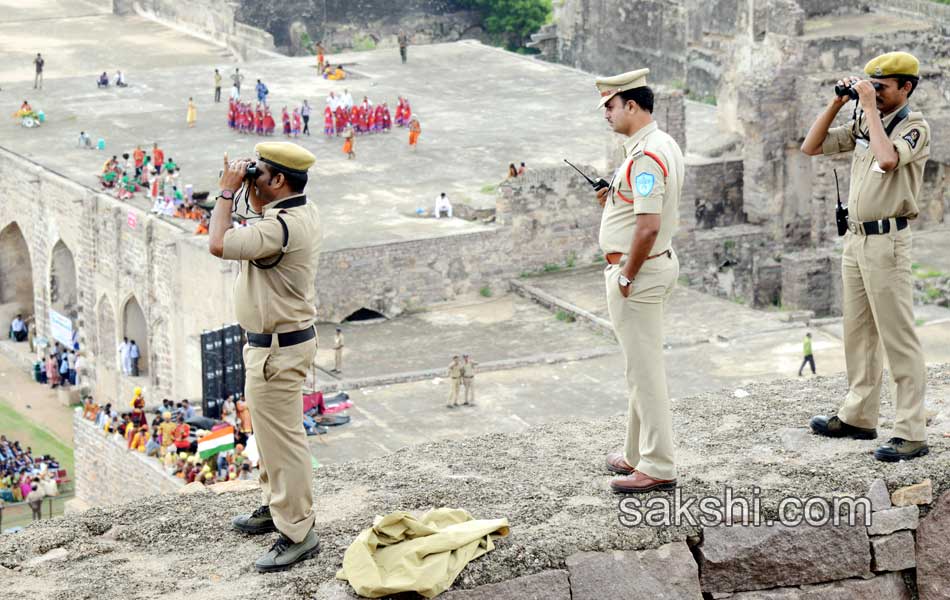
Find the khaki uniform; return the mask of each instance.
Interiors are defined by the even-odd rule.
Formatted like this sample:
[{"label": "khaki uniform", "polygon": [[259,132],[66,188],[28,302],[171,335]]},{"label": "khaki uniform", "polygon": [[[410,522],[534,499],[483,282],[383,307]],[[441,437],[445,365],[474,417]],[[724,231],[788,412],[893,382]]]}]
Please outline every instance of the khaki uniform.
[{"label": "khaki uniform", "polygon": [[[295,345],[279,347],[277,336],[273,336],[271,347],[263,348],[245,345],[243,351],[246,373],[245,394],[254,426],[254,433],[260,457],[259,466],[263,505],[269,505],[277,530],[295,542],[303,541],[314,522],[311,456],[302,420],[302,385],[316,353],[316,338]],[[314,289],[315,273],[322,236],[318,212],[314,203],[309,201],[304,205],[285,209],[281,214],[288,228],[288,247],[280,262],[272,269],[261,269],[251,264],[250,260],[262,260],[264,264],[271,264],[280,253],[284,232],[276,216],[280,210],[272,203],[264,207],[263,218],[252,226],[227,230],[224,239],[223,259],[241,260],[241,270],[234,286],[236,312],[240,325],[249,332],[266,334],[298,331],[313,326],[315,318]]]},{"label": "khaki uniform", "polygon": [[472,361],[463,361],[461,368],[462,383],[464,387],[464,404],[475,404],[474,391],[474,377],[475,373],[474,364]]},{"label": "khaki uniform", "polygon": [[[605,267],[605,280],[608,309],[614,330],[623,351],[629,404],[624,457],[628,464],[655,479],[676,479],[671,412],[666,379],[663,352],[663,313],[679,275],[679,262],[670,245],[679,221],[678,209],[685,170],[682,152],[675,141],[652,122],[629,138],[623,145],[624,161],[614,175],[602,215],[599,242],[603,253],[624,253],[620,264]],[[670,250],[671,252],[645,261],[630,287],[629,296],[625,298],[620,291],[618,277],[631,247],[638,214],[660,214],[660,229],[650,256]],[[666,175],[658,162],[643,152],[655,154],[667,169]],[[629,184],[626,174],[631,163]]]},{"label": "khaki uniform", "polygon": [[[896,389],[896,416],[893,435],[910,441],[925,441],[926,435],[924,404],[926,372],[922,348],[914,328],[911,258],[912,235],[910,227],[898,231],[892,220],[889,233],[866,235],[856,223],[900,217],[915,219],[918,214],[917,199],[922,185],[924,168],[930,149],[930,128],[919,112],[912,112],[896,126],[890,137],[899,156],[898,167],[889,173],[881,170],[871,150],[858,135],[869,137],[864,115],[844,126],[830,129],[822,145],[823,155],[854,151],[848,204],[850,221],[856,222],[845,236],[842,261],[844,336],[849,392],[837,415],[841,420],[856,427],[876,428],[878,424],[883,363],[886,354]],[[895,111],[882,119],[885,129],[899,111]]]},{"label": "khaki uniform", "polygon": [[334,339],[334,369],[339,372],[342,372],[343,360],[344,337],[342,333],[336,333]]},{"label": "khaki uniform", "polygon": [[449,364],[448,373],[450,378],[451,384],[449,400],[449,405],[453,406],[458,405],[459,393],[461,383],[463,367],[459,361],[454,360]]}]

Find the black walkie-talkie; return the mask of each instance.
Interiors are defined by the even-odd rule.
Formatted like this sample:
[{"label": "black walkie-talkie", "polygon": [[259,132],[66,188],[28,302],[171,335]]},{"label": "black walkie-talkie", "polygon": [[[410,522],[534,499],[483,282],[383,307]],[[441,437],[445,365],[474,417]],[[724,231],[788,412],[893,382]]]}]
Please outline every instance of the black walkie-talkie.
[{"label": "black walkie-talkie", "polygon": [[848,229],[848,207],[842,205],[841,201],[839,184],[836,171],[834,168],[833,171],[836,186],[837,200],[837,204],[835,212],[838,236],[844,236]]},{"label": "black walkie-talkie", "polygon": [[609,187],[610,184],[604,179],[600,177],[596,182],[572,163],[566,159],[564,159],[565,164],[566,163],[579,173],[585,178],[595,191],[599,191],[601,189]]}]

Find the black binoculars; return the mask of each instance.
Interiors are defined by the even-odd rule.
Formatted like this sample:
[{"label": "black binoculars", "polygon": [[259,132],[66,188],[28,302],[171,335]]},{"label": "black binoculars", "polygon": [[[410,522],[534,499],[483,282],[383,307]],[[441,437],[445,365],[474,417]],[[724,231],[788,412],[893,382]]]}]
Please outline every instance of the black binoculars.
[{"label": "black binoculars", "polygon": [[256,180],[260,173],[257,167],[256,162],[253,161],[248,164],[244,175],[244,179],[248,181],[252,181]]},{"label": "black binoculars", "polygon": [[[842,85],[835,85],[834,92],[839,97],[847,96],[853,100],[857,100],[859,97],[858,92],[853,88],[851,84],[846,84]],[[871,82],[875,90],[880,90],[883,86],[880,82]]]}]

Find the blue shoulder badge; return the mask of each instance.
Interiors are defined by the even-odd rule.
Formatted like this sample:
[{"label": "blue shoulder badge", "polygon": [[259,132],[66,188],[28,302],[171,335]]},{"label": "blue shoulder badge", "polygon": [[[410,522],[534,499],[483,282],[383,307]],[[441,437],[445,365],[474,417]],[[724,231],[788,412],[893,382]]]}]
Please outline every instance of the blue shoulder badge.
[{"label": "blue shoulder badge", "polygon": [[637,193],[643,196],[648,196],[654,188],[655,184],[655,177],[653,174],[646,172],[642,172],[635,176],[635,186]]}]

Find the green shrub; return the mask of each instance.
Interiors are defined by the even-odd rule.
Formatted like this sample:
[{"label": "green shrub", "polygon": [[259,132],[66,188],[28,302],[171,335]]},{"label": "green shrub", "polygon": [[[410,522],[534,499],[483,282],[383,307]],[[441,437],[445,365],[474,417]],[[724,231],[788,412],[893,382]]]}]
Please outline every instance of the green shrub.
[{"label": "green shrub", "polygon": [[555,315],[558,320],[563,322],[572,323],[576,320],[573,314],[567,312],[563,310],[559,310]]},{"label": "green shrub", "polygon": [[481,296],[486,297],[491,297],[492,295],[492,291],[490,287],[486,285],[481,288],[479,292]]}]

